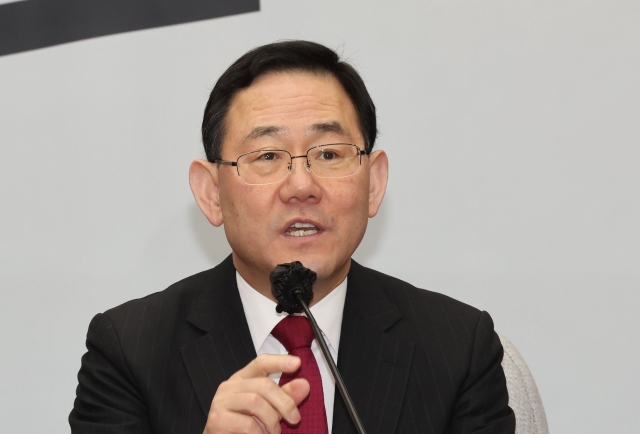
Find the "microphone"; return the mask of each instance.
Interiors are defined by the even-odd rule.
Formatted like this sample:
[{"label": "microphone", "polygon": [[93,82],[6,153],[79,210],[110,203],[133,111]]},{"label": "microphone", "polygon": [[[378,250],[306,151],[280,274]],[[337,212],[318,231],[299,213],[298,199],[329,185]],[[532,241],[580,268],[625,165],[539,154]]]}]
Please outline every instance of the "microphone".
[{"label": "microphone", "polygon": [[313,284],[317,277],[315,272],[303,266],[299,261],[277,265],[270,275],[270,280],[272,284],[272,293],[278,302],[276,309],[277,313],[286,312],[292,314],[304,312],[309,320],[315,336],[335,380],[336,384],[358,433],[359,434],[367,434],[341,376],[339,372],[320,329],[308,306],[309,302],[313,299]]}]

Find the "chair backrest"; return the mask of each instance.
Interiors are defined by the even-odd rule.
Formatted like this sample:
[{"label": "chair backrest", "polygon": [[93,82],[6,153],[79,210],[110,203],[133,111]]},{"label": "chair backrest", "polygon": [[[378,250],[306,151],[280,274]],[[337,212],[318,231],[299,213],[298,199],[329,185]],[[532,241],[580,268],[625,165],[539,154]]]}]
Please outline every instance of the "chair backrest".
[{"label": "chair backrest", "polygon": [[502,363],[507,382],[507,387],[509,395],[509,405],[514,411],[516,418],[516,434],[548,434],[548,427],[545,413],[541,398],[533,378],[530,371],[522,357],[512,343],[503,336],[498,333],[500,339],[504,349],[504,355]]}]

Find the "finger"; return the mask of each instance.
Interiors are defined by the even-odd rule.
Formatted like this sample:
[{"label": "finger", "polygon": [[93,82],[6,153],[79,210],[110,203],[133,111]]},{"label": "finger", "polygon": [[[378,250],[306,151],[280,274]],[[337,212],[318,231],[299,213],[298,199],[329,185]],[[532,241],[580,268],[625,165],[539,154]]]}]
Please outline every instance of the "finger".
[{"label": "finger", "polygon": [[257,421],[264,431],[270,434],[275,434],[280,426],[281,415],[263,396],[258,393],[253,392],[234,394],[227,402],[226,408],[231,411],[246,414],[255,417]]},{"label": "finger", "polygon": [[[254,418],[258,424],[262,429],[265,433],[269,433],[271,434],[271,431],[268,431],[267,429],[261,421],[254,416]],[[281,434],[281,428],[279,422],[278,423],[273,431],[273,434]]]},{"label": "finger", "polygon": [[230,379],[238,378],[244,378],[244,379],[260,377],[267,377],[270,373],[285,372],[295,372],[300,366],[301,362],[299,358],[295,356],[285,355],[262,354],[254,359],[249,364],[239,371],[234,374]]},{"label": "finger", "polygon": [[281,387],[281,388],[286,394],[292,398],[296,406],[300,404],[308,395],[310,392],[310,386],[309,382],[305,379],[300,378],[293,380]]},{"label": "finger", "polygon": [[229,433],[264,434],[269,434],[260,425],[256,419],[249,415],[227,411],[220,413],[210,414],[204,432],[205,434],[222,432]]},{"label": "finger", "polygon": [[[240,395],[245,394],[254,394],[258,395],[268,403],[277,413],[278,421],[281,417],[293,424],[297,423],[300,419],[300,414],[297,407],[297,404],[292,397],[281,388],[269,377],[244,380],[236,385],[235,393]],[[242,411],[241,407],[242,403],[234,400],[234,409],[237,411]],[[307,392],[299,392],[294,396],[298,397],[302,393],[308,394],[308,382],[305,380],[300,380],[307,385]],[[267,420],[260,418],[266,425]],[[229,403],[226,408],[230,408]]]}]

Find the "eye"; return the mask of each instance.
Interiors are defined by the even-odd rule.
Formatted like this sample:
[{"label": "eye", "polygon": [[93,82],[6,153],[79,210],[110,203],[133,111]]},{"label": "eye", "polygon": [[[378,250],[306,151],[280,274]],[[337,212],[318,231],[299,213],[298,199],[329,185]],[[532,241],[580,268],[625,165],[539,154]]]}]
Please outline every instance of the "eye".
[{"label": "eye", "polygon": [[282,157],[280,153],[275,151],[271,152],[267,151],[268,152],[259,153],[255,159],[255,161],[262,162],[273,162],[281,159]]},{"label": "eye", "polygon": [[335,152],[336,151],[324,149],[320,154],[318,158],[324,160],[333,160],[339,158],[339,155]]}]

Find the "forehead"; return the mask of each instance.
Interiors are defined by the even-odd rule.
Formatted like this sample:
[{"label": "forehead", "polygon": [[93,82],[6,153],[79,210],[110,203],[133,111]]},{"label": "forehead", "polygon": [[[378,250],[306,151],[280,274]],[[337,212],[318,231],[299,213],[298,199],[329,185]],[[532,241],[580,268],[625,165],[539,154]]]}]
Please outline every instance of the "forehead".
[{"label": "forehead", "polygon": [[311,128],[319,124],[339,124],[342,128],[343,136],[353,141],[361,142],[361,134],[358,125],[356,112],[352,102],[336,78],[329,74],[318,74],[298,71],[268,73],[258,78],[247,88],[240,90],[232,99],[226,119],[227,132],[224,146],[242,146],[256,129],[273,128],[274,133],[283,138],[293,138],[297,140],[303,137],[319,133],[338,134],[334,128],[326,131]]}]

